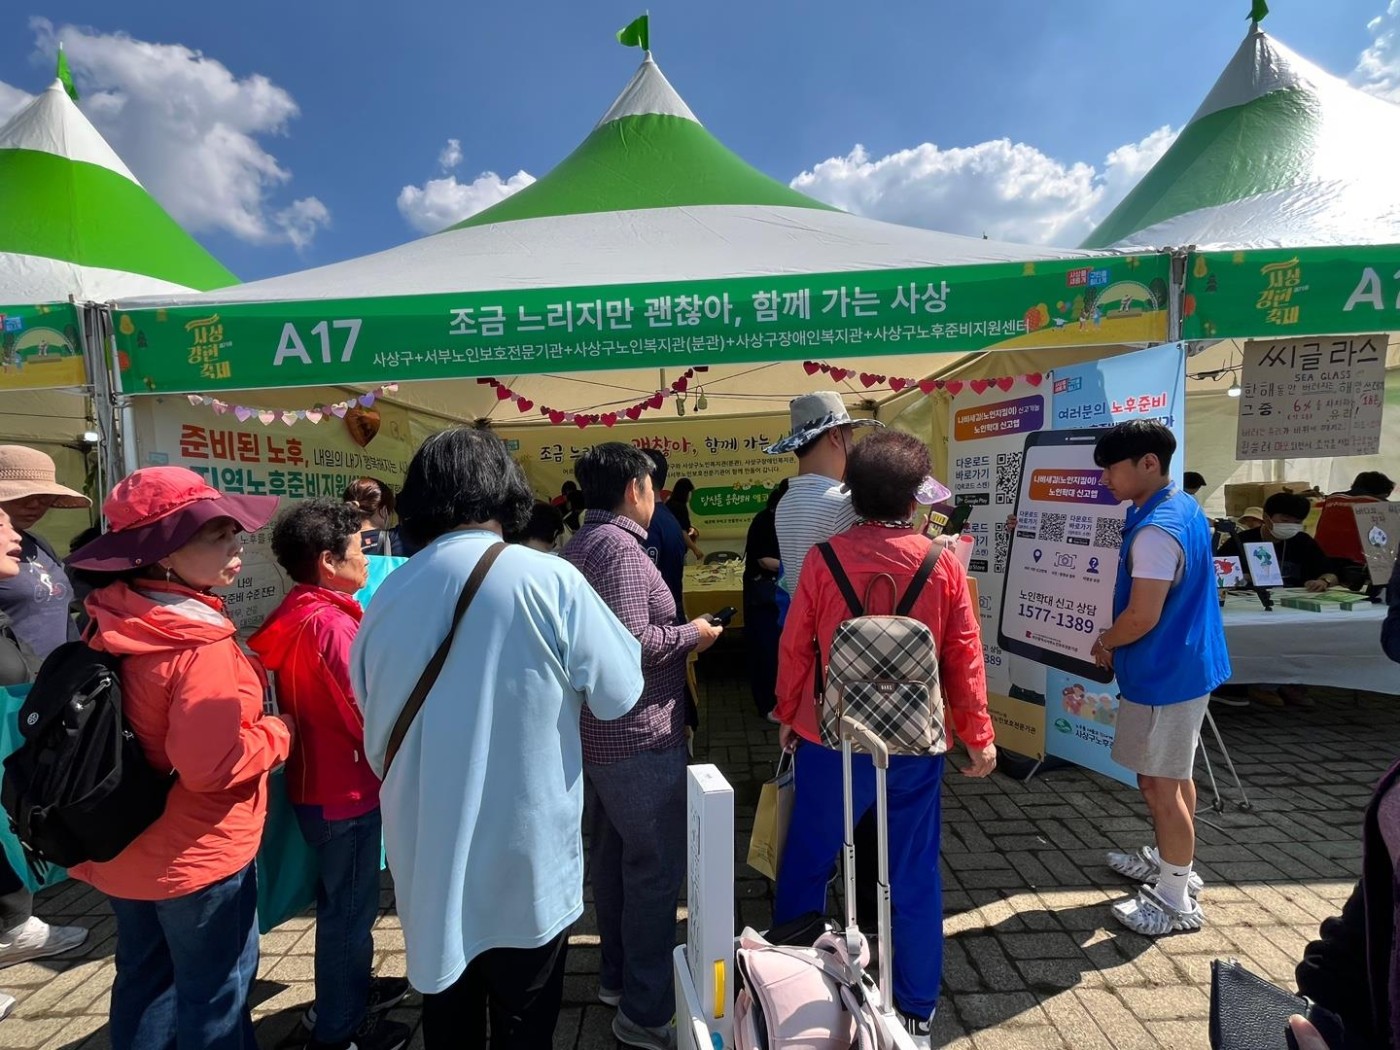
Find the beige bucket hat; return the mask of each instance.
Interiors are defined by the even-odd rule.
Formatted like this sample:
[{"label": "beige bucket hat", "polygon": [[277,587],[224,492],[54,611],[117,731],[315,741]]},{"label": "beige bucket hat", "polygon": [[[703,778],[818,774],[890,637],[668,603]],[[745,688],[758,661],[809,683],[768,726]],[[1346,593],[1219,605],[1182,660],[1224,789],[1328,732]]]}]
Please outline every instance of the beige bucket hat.
[{"label": "beige bucket hat", "polygon": [[91,499],[79,492],[58,483],[56,479],[56,465],[46,453],[21,445],[0,445],[0,504],[41,495],[54,497],[53,507],[60,509],[86,509],[92,505]]}]

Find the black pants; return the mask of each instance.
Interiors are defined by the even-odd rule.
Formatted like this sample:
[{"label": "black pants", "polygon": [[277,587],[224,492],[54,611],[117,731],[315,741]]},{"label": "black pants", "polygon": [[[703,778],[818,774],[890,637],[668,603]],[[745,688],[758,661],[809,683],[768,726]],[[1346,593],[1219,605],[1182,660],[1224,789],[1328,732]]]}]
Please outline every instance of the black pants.
[{"label": "black pants", "polygon": [[759,715],[766,716],[775,709],[776,699],[775,692],[778,667],[778,650],[781,631],[778,621],[779,610],[776,602],[756,602],[746,602],[744,610],[744,630],[753,700]]},{"label": "black pants", "polygon": [[423,995],[423,1029],[425,1050],[491,1046],[505,1050],[550,1050],[561,1004],[568,930],[546,944],[534,949],[494,948],[472,959],[462,977],[441,993]]},{"label": "black pants", "polygon": [[33,897],[2,854],[0,854],[0,931],[7,931],[25,923],[32,916]]}]

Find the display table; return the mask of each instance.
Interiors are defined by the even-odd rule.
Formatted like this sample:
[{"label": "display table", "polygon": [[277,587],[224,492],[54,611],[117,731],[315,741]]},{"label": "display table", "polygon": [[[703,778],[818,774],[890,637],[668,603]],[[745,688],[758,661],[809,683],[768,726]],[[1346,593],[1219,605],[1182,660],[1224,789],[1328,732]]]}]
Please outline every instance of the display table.
[{"label": "display table", "polygon": [[1273,610],[1265,611],[1255,595],[1228,595],[1223,617],[1232,668],[1231,684],[1314,685],[1387,693],[1400,693],[1400,666],[1390,661],[1381,649],[1380,630],[1386,611],[1385,603],[1359,605],[1348,611],[1309,612],[1285,607],[1277,603],[1277,591]]},{"label": "display table", "polygon": [[705,565],[686,565],[684,572],[684,587],[685,617],[689,621],[702,615],[716,613],[727,607],[733,606],[737,611],[728,627],[735,628],[743,627],[743,561],[733,561],[724,563]]}]

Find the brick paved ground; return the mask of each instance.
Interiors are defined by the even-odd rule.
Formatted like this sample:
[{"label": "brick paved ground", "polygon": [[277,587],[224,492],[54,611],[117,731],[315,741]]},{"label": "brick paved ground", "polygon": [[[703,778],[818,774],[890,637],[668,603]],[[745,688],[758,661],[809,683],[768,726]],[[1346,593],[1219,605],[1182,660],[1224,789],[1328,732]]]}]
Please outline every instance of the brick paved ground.
[{"label": "brick paved ground", "polygon": [[[950,776],[944,791],[947,966],[934,1043],[956,1048],[1177,1050],[1206,1046],[1210,960],[1233,955],[1258,972],[1284,984],[1320,920],[1338,911],[1360,867],[1359,821],[1374,779],[1400,753],[1400,698],[1327,694],[1314,710],[1217,709],[1216,715],[1255,805],[1254,813],[1206,814],[1218,827],[1202,827],[1198,868],[1209,885],[1202,899],[1209,922],[1206,930],[1153,942],[1116,927],[1106,907],[1129,888],[1102,863],[1105,848],[1146,843],[1147,827],[1133,792],[1074,768],[1045,773],[1028,787],[1000,775],[981,782]],[[14,1015],[0,1024],[0,1047],[105,1049],[107,1004],[113,974],[114,920],[100,895],[70,883],[42,895],[37,909],[45,919],[90,926],[90,942],[72,958],[0,970],[0,987],[20,1000]],[[742,681],[742,658],[722,651],[702,660],[705,724],[696,742],[696,758],[718,764],[736,788],[738,857],[745,855],[752,808],[776,750],[772,728],[755,716]],[[312,996],[314,919],[295,919],[265,937],[255,1011],[262,1048],[298,1043],[297,1016]],[[610,1011],[594,1002],[598,956],[590,911],[572,934],[564,1008],[555,1042],[559,1048],[611,1048]],[[375,941],[379,973],[404,974],[404,947],[387,882]],[[740,865],[736,883],[741,920],[762,929],[769,915],[771,886]],[[410,1003],[394,1015],[416,1025],[419,1013]]]}]

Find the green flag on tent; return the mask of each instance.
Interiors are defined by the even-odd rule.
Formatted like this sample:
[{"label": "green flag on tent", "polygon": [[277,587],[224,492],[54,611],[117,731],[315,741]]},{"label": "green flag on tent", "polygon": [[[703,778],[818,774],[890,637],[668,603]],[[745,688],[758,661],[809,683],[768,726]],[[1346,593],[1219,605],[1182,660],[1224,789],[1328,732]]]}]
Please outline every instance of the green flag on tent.
[{"label": "green flag on tent", "polygon": [[80,98],[73,79],[65,52],[60,44],[57,57],[57,77],[64,87],[70,98],[76,103]]},{"label": "green flag on tent", "polygon": [[1252,5],[1249,17],[1256,24],[1262,21],[1270,11],[1266,0],[1252,0]]},{"label": "green flag on tent", "polygon": [[643,14],[617,32],[617,40],[626,47],[640,47],[645,51],[649,51],[649,14]]}]

